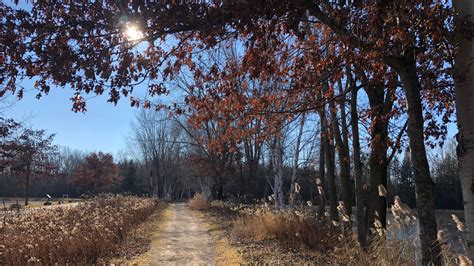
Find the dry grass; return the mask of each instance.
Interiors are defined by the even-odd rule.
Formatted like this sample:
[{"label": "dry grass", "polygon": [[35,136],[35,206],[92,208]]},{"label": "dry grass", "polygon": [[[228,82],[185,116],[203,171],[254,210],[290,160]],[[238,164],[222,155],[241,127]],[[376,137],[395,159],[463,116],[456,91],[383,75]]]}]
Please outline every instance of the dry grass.
[{"label": "dry grass", "polygon": [[[237,243],[246,253],[251,252],[251,256],[245,255],[245,259],[253,258],[249,262],[265,262],[270,257],[280,256],[274,252],[281,252],[275,243],[287,250],[292,250],[297,257],[290,256],[282,259],[292,259],[290,260],[276,261],[276,263],[294,263],[299,262],[306,263],[308,258],[316,258],[317,264],[356,265],[414,265],[421,260],[419,241],[416,228],[417,221],[414,213],[404,204],[397,197],[391,209],[394,219],[388,224],[386,229],[376,228],[371,235],[369,246],[365,249],[360,246],[347,218],[340,222],[329,221],[324,218],[320,219],[315,215],[316,211],[310,207],[296,208],[290,208],[283,212],[274,210],[269,205],[242,205],[218,202],[219,203],[211,203],[213,213],[228,213],[224,209],[237,215],[235,219],[233,215],[224,215],[223,219],[232,219],[230,230],[230,239],[236,238],[233,244]],[[467,258],[452,247],[452,239],[442,231],[439,235],[442,251],[440,255],[444,265],[457,265]],[[458,228],[464,228],[458,219],[454,219]],[[340,216],[344,218],[344,211],[339,210]],[[245,243],[244,248],[238,243]],[[273,249],[273,253],[267,251]],[[265,260],[260,259],[267,256]]]},{"label": "dry grass", "polygon": [[233,229],[233,234],[238,237],[249,238],[258,241],[274,239],[285,245],[293,247],[301,247],[322,250],[326,250],[334,248],[334,238],[331,233],[331,228],[327,226],[315,219],[304,215],[300,211],[274,212],[267,210],[262,210],[251,214],[247,214],[239,218],[234,222]]},{"label": "dry grass", "polygon": [[90,200],[72,208],[50,208],[10,217],[0,224],[0,260],[2,264],[13,265],[24,265],[28,263],[53,264],[94,264],[99,257],[106,256],[114,251],[128,233],[140,223],[144,221],[156,208],[157,202],[151,199],[117,196],[102,196]]},{"label": "dry grass", "polygon": [[284,246],[312,252],[319,255],[325,261],[332,264],[357,265],[411,265],[415,258],[413,251],[413,240],[400,240],[395,237],[394,233],[388,237],[385,235],[375,236],[372,241],[367,251],[363,250],[358,243],[355,235],[351,232],[347,232],[348,225],[341,223],[328,223],[317,219],[309,213],[306,213],[300,210],[290,210],[283,212],[278,212],[262,208],[249,214],[248,213],[239,218],[234,221],[232,232],[237,238],[248,239],[255,241],[261,241],[276,240],[279,244]]},{"label": "dry grass", "polygon": [[171,219],[172,214],[170,209],[166,207],[160,214],[158,218],[148,229],[146,234],[147,242],[147,249],[142,251],[140,255],[128,260],[122,261],[114,261],[114,264],[121,265],[151,265],[153,260],[153,259],[150,255],[149,251],[153,248],[154,245],[161,245],[160,241],[160,235],[165,225],[167,220]]},{"label": "dry grass", "polygon": [[[215,248],[216,252],[214,259],[214,263],[217,265],[242,265],[243,261],[242,259],[234,247],[231,246],[231,245],[219,226],[209,217],[204,212],[200,212],[195,214],[202,218],[206,221],[203,223],[207,228],[216,244]],[[217,203],[219,206],[223,206],[223,201],[213,201],[210,206],[217,207],[213,204]]]},{"label": "dry grass", "polygon": [[209,209],[210,206],[206,198],[203,193],[197,193],[199,194],[195,194],[193,198],[188,201],[188,205],[191,209],[196,210],[204,210]]},{"label": "dry grass", "polygon": [[109,256],[105,257],[99,258],[97,262],[98,265],[139,265],[144,264],[137,260],[150,249],[155,232],[159,231],[166,216],[167,204],[160,201],[155,210],[145,221],[130,231],[114,252],[113,254],[106,254]]}]

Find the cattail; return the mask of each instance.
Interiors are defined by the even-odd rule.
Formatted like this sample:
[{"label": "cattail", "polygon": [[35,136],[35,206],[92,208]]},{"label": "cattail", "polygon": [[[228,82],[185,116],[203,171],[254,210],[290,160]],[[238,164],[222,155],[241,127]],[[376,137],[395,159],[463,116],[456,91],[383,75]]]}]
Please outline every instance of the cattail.
[{"label": "cattail", "polygon": [[274,194],[272,194],[268,196],[268,199],[270,202],[274,200]]},{"label": "cattail", "polygon": [[384,230],[382,224],[379,219],[374,219],[374,227],[376,231],[379,235],[380,236],[382,237],[384,234]]},{"label": "cattail", "polygon": [[387,192],[386,188],[382,185],[380,185],[379,184],[378,189],[379,196],[384,197],[386,197],[387,193]]},{"label": "cattail", "polygon": [[439,230],[437,234],[437,240],[438,240],[440,244],[446,244],[448,241],[448,234],[446,230]]},{"label": "cattail", "polygon": [[391,211],[394,217],[395,222],[399,225],[403,224],[401,223],[403,222],[407,224],[410,223],[411,220],[415,220],[416,219],[411,210],[408,206],[402,202],[401,201],[399,196],[395,196],[394,199],[394,203],[392,206]]},{"label": "cattail", "polygon": [[463,223],[460,220],[455,214],[453,214],[451,215],[452,219],[456,225],[456,226],[459,231],[463,232],[465,228]]},{"label": "cattail", "polygon": [[317,189],[318,189],[318,193],[321,195],[325,194],[324,193],[324,191],[322,187],[320,186],[318,186]]},{"label": "cattail", "polygon": [[374,222],[374,227],[377,228],[382,228],[382,226],[381,222],[377,219],[375,219]]},{"label": "cattail", "polygon": [[462,254],[460,254],[458,255],[459,265],[462,266],[469,266],[473,265],[471,260],[466,256]]},{"label": "cattail", "polygon": [[349,222],[350,220],[349,216],[347,214],[346,209],[343,202],[341,201],[340,201],[338,206],[337,209],[339,213],[339,215],[343,218],[341,219],[345,222]]},{"label": "cattail", "polygon": [[297,183],[295,183],[295,185],[294,192],[298,194],[300,192],[301,188],[301,186]]}]

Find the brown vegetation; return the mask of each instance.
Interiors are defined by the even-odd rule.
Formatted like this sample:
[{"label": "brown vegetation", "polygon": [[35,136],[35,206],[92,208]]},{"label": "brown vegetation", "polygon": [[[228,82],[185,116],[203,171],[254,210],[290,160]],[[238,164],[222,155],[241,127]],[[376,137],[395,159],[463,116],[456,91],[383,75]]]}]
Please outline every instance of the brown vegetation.
[{"label": "brown vegetation", "polygon": [[158,232],[166,215],[165,211],[169,205],[163,201],[159,201],[156,210],[143,222],[128,232],[124,239],[113,253],[114,254],[106,254],[106,256],[98,259],[96,264],[112,264],[121,265],[130,263],[135,264],[135,260],[148,251],[152,244],[153,236],[150,232]]},{"label": "brown vegetation", "polygon": [[330,228],[321,222],[298,211],[274,212],[267,210],[261,210],[251,214],[247,214],[239,218],[234,222],[233,229],[233,234],[238,237],[249,238],[258,241],[270,239],[274,239],[285,245],[293,247],[303,247],[315,249],[323,251],[329,249],[334,248],[334,238]]},{"label": "brown vegetation", "polygon": [[205,210],[209,208],[210,207],[208,202],[206,198],[203,193],[197,193],[199,194],[195,194],[193,198],[191,198],[188,202],[188,204],[191,209],[198,210]]},{"label": "brown vegetation", "polygon": [[[330,222],[327,217],[320,218],[315,214],[317,210],[312,207],[290,208],[284,211],[278,211],[268,206],[240,205],[221,202],[211,202],[209,210],[217,222],[225,231],[232,245],[236,246],[247,262],[256,263],[312,263],[362,265],[415,265],[415,261],[419,261],[419,246],[417,242],[415,226],[417,222],[413,212],[397,198],[392,208],[393,220],[386,229],[375,226],[378,230],[374,231],[367,250],[363,249],[357,241],[357,236],[351,231],[347,231],[348,226],[347,222]],[[455,264],[460,262],[465,256],[457,254],[452,245],[452,241],[447,241],[448,236],[446,232],[439,233],[442,253],[439,255],[446,264]]]},{"label": "brown vegetation", "polygon": [[159,206],[156,200],[142,198],[118,196],[102,196],[94,198],[75,207],[60,207],[43,209],[25,214],[21,214],[3,220],[0,226],[0,261],[8,265],[22,265],[30,263],[52,264],[57,263],[61,264],[72,263],[86,264],[95,263],[97,259],[113,252],[129,232],[142,222]]}]

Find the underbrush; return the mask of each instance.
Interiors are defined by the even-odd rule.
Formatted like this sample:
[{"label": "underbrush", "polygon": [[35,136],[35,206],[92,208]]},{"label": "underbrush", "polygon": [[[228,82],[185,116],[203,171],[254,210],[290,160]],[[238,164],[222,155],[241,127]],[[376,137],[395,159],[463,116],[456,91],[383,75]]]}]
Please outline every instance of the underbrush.
[{"label": "underbrush", "polygon": [[297,211],[275,212],[267,210],[256,211],[252,214],[246,214],[242,217],[236,219],[233,225],[233,234],[237,237],[247,238],[257,241],[272,239],[278,240],[281,244],[292,247],[301,247],[321,250],[322,251],[333,248],[335,242],[331,233],[331,229],[319,221],[311,217],[306,216],[301,212]]},{"label": "underbrush", "polygon": [[160,205],[159,201],[151,199],[126,196],[101,196],[89,200],[73,207],[60,207],[44,209],[11,217],[0,223],[0,263],[10,265],[23,265],[29,263],[54,264],[94,264],[98,258],[112,253],[124,238],[126,234],[147,218]]},{"label": "underbrush", "polygon": [[192,198],[188,201],[188,205],[191,209],[198,210],[205,210],[209,208],[210,206],[206,198],[203,193],[197,193],[199,194],[195,194],[193,198]]},{"label": "underbrush", "polygon": [[[393,218],[385,229],[379,227],[380,223],[376,221],[375,226],[370,238],[368,247],[362,248],[358,242],[356,234],[351,229],[351,220],[342,208],[338,208],[342,222],[331,221],[328,217],[319,217],[315,208],[308,206],[293,208],[288,208],[283,211],[279,211],[266,204],[258,205],[251,205],[233,204],[226,202],[210,202],[210,210],[214,216],[220,216],[222,220],[231,220],[229,230],[231,237],[236,238],[238,242],[244,241],[253,245],[261,245],[263,250],[267,244],[271,250],[271,243],[276,243],[280,246],[297,253],[310,253],[315,255],[310,257],[318,258],[318,263],[327,264],[360,265],[415,265],[421,258],[416,227],[417,221],[411,210],[396,197],[391,209]],[[447,241],[447,236],[440,231],[439,240],[442,251],[441,255],[444,265],[455,265],[467,260],[467,258],[453,249],[451,242]],[[458,219],[454,219],[456,223],[460,223]],[[259,257],[255,253],[252,257]],[[310,263],[315,261],[303,261]]]}]

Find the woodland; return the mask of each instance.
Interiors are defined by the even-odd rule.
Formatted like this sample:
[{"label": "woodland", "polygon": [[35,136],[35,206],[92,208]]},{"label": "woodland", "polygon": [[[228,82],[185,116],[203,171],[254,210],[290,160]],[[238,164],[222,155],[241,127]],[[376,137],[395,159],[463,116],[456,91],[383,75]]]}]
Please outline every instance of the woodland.
[{"label": "woodland", "polygon": [[[2,115],[0,122],[0,197],[39,197],[47,192],[57,195],[67,194],[75,197],[110,192],[158,198],[169,202],[200,198],[209,203],[216,201],[232,204],[266,204],[277,213],[305,206],[316,206],[317,218],[330,224],[348,222],[348,227],[362,250],[369,251],[379,232],[388,228],[390,212],[408,207],[415,209],[419,230],[420,264],[425,265],[445,265],[436,209],[464,210],[463,227],[465,250],[455,261],[460,264],[474,259],[474,201],[472,187],[474,175],[474,94],[472,1],[381,0],[249,1],[245,0],[203,1],[103,1],[4,1],[0,3],[0,99],[13,96],[20,100],[26,91],[34,90],[39,101],[61,88],[69,90],[72,112],[88,112],[88,96],[103,95],[107,105],[129,100],[131,108],[139,109],[132,124],[125,154],[87,153],[53,145],[54,136],[41,129],[33,129]],[[34,80],[34,88],[24,88],[23,80]]]}]

